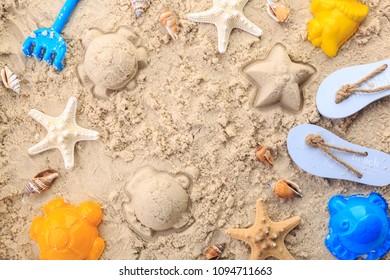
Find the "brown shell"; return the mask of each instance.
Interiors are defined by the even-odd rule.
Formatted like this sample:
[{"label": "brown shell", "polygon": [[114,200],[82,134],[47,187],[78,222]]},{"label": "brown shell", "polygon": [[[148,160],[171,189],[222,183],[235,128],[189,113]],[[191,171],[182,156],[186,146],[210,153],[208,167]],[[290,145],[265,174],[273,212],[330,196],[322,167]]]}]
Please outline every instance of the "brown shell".
[{"label": "brown shell", "polygon": [[285,6],[280,4],[274,3],[267,3],[267,11],[268,13],[275,21],[284,23],[285,22],[289,21],[290,13],[290,9]]},{"label": "brown shell", "polygon": [[291,181],[283,179],[284,180],[280,180],[274,184],[273,189],[275,195],[281,198],[285,198],[302,197],[301,191],[299,186],[295,183]]},{"label": "brown shell", "polygon": [[207,260],[215,260],[219,259],[223,252],[224,252],[226,245],[226,243],[219,243],[221,244],[217,244],[210,247],[205,250],[204,254]]},{"label": "brown shell", "polygon": [[38,194],[46,190],[52,185],[54,181],[59,175],[56,170],[50,169],[45,170],[39,173],[32,179],[28,182],[28,186],[24,189],[24,194],[29,195]]},{"label": "brown shell", "polygon": [[273,157],[271,153],[271,149],[265,146],[261,146],[261,145],[257,147],[256,152],[256,157],[261,161],[267,164],[273,165],[273,161],[274,161]]}]

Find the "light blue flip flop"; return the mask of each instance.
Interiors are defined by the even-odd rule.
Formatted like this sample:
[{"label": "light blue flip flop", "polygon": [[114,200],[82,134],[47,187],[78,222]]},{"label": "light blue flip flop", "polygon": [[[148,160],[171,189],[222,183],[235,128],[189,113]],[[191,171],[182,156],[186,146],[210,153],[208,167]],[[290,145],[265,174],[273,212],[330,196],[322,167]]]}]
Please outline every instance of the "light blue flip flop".
[{"label": "light blue flip flop", "polygon": [[[334,119],[346,118],[356,113],[368,105],[380,99],[390,95],[390,89],[385,90],[372,93],[364,93],[357,91],[347,98],[339,103],[336,103],[337,92],[344,86],[350,84],[354,84],[380,67],[384,65],[390,65],[390,59],[385,60],[374,63],[349,67],[338,70],[329,75],[321,84],[318,90],[316,100],[317,107],[320,114],[327,118]],[[367,81],[358,86],[360,88],[365,90],[370,89],[377,89],[377,88],[390,85],[390,67],[375,75]]]},{"label": "light blue flip flop", "polygon": [[[385,186],[390,184],[390,156],[386,153],[356,145],[346,141],[325,129],[316,125],[304,124],[295,127],[290,131],[287,140],[288,151],[293,161],[301,168],[308,173],[325,178],[338,179],[356,182],[373,186]],[[308,141],[314,138],[308,138],[308,135],[314,135],[319,136],[325,142],[321,143],[322,148],[312,146],[313,142]],[[336,157],[339,161],[335,160],[324,150],[327,150]],[[335,148],[348,149],[352,151],[345,152]],[[347,164],[350,168],[343,164],[341,162]],[[361,154],[353,153],[357,152]]]}]

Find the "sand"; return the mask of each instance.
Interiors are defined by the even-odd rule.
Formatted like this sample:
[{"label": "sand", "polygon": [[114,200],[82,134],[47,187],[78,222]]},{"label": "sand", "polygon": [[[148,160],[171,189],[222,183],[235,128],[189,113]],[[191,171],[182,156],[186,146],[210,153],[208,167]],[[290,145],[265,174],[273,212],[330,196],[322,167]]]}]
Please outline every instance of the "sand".
[{"label": "sand", "polygon": [[[272,20],[265,11],[265,1],[251,0],[244,9],[244,14],[264,31],[261,39],[239,30],[233,31],[226,55],[217,52],[217,35],[215,26],[191,22],[186,19],[187,13],[207,10],[213,1],[153,1],[146,13],[136,20],[129,0],[82,0],[63,32],[68,48],[65,69],[60,73],[41,62],[25,58],[21,53],[21,43],[36,27],[50,27],[64,1],[53,1],[49,4],[39,0],[16,1],[4,0],[0,3],[0,66],[8,65],[21,79],[22,92],[16,95],[0,85],[0,259],[39,259],[39,248],[29,237],[29,229],[33,218],[42,214],[42,206],[55,197],[62,197],[74,205],[90,199],[101,204],[104,216],[98,231],[107,244],[101,259],[204,259],[203,250],[214,243],[228,242],[223,259],[249,259],[250,252],[247,244],[226,236],[225,229],[233,227],[249,227],[254,223],[256,199],[265,200],[271,220],[278,221],[299,215],[302,221],[285,239],[286,246],[294,257],[301,260],[334,259],[324,245],[329,219],[327,204],[332,195],[368,194],[376,191],[390,202],[388,187],[374,187],[345,181],[320,178],[306,173],[293,163],[287,152],[286,140],[289,130],[298,124],[307,123],[317,124],[353,143],[389,153],[390,123],[389,98],[378,101],[349,118],[335,121],[321,117],[316,108],[315,98],[318,87],[325,77],[340,68],[387,59],[390,42],[390,5],[387,1],[361,0],[371,8],[369,14],[357,32],[341,49],[335,58],[330,59],[319,49],[306,40],[306,24],[312,18],[309,0],[284,0],[291,9],[291,23],[281,25]],[[139,36],[141,45],[148,50],[149,64],[134,77],[135,87],[112,92],[108,98],[97,98],[80,81],[77,68],[84,59],[85,49],[82,44],[86,31],[93,27],[108,33],[116,31],[120,26],[126,26]],[[121,205],[131,201],[125,190],[137,171],[146,166],[151,167],[169,177],[183,174],[191,179],[186,189],[189,201],[183,202],[184,195],[177,196],[190,221],[178,230],[146,241],[134,232],[126,221]],[[278,105],[260,109],[253,106],[258,90],[242,72],[242,68],[252,61],[264,59],[277,42],[284,45],[292,61],[312,65],[317,71],[303,86],[303,105],[298,112],[291,112]],[[30,157],[26,150],[45,136],[46,130],[27,114],[33,108],[52,116],[60,116],[70,96],[78,97],[78,123],[83,127],[99,131],[101,140],[77,143],[74,170],[66,170],[59,150],[52,150]],[[61,173],[50,189],[36,196],[23,199],[22,193],[29,179],[39,172],[50,167]],[[179,40],[173,41],[157,20],[161,4],[166,4],[178,14],[180,26]],[[268,185],[278,179],[288,179],[300,184],[303,197],[286,201],[276,197]],[[255,159],[256,144],[271,146],[276,160],[272,168]],[[181,225],[176,209],[156,211],[157,215],[171,213],[173,217],[162,217],[162,225],[155,226],[157,230],[166,230],[166,223]],[[152,222],[157,217],[142,217]],[[139,199],[149,199],[142,193]],[[149,205],[138,205],[138,210]]]}]

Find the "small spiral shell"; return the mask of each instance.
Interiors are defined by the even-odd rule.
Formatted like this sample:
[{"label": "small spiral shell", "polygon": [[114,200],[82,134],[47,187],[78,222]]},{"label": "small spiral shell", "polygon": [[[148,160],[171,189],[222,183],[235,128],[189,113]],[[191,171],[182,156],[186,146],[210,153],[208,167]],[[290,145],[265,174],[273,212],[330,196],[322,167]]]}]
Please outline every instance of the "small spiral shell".
[{"label": "small spiral shell", "polygon": [[172,11],[165,7],[161,10],[161,13],[159,19],[160,23],[165,27],[169,34],[174,40],[178,39],[178,30],[177,19],[176,15]]},{"label": "small spiral shell", "polygon": [[210,247],[205,250],[204,254],[207,260],[215,260],[219,259],[223,252],[224,252],[226,245],[226,243],[220,243],[222,244],[217,244]]},{"label": "small spiral shell", "polygon": [[259,145],[256,149],[256,157],[261,161],[272,166],[274,161],[270,148],[265,146]]},{"label": "small spiral shell", "polygon": [[46,190],[52,185],[54,181],[59,175],[56,171],[52,169],[48,169],[37,174],[34,178],[29,181],[27,186],[24,191],[24,194],[29,195],[38,194]]},{"label": "small spiral shell", "polygon": [[138,18],[143,15],[150,5],[150,1],[148,0],[132,0],[132,5],[134,12],[136,16],[136,18]]},{"label": "small spiral shell", "polygon": [[20,82],[16,74],[15,74],[6,66],[2,69],[1,70],[1,77],[2,81],[6,88],[11,89],[15,92],[18,93],[20,93]]}]

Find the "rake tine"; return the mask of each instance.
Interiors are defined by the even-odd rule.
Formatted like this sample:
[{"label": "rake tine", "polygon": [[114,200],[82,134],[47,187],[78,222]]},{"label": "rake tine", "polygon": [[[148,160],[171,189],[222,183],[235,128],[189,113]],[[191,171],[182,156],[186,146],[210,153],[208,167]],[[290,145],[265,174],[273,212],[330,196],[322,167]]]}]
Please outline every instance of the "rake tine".
[{"label": "rake tine", "polygon": [[44,59],[49,66],[53,64],[53,57],[54,53],[53,51],[49,51],[47,50],[44,55]]},{"label": "rake tine", "polygon": [[29,36],[24,42],[22,48],[23,53],[28,57],[31,57],[33,52],[33,46],[37,45],[36,44],[36,40],[33,38],[32,38]]},{"label": "rake tine", "polygon": [[65,56],[66,50],[67,49],[63,49],[55,53],[55,58],[53,64],[58,71],[61,71],[64,67],[63,61]]},{"label": "rake tine", "polygon": [[41,61],[43,58],[43,53],[45,50],[45,48],[41,45],[36,45],[33,52],[33,56],[39,61]]}]

